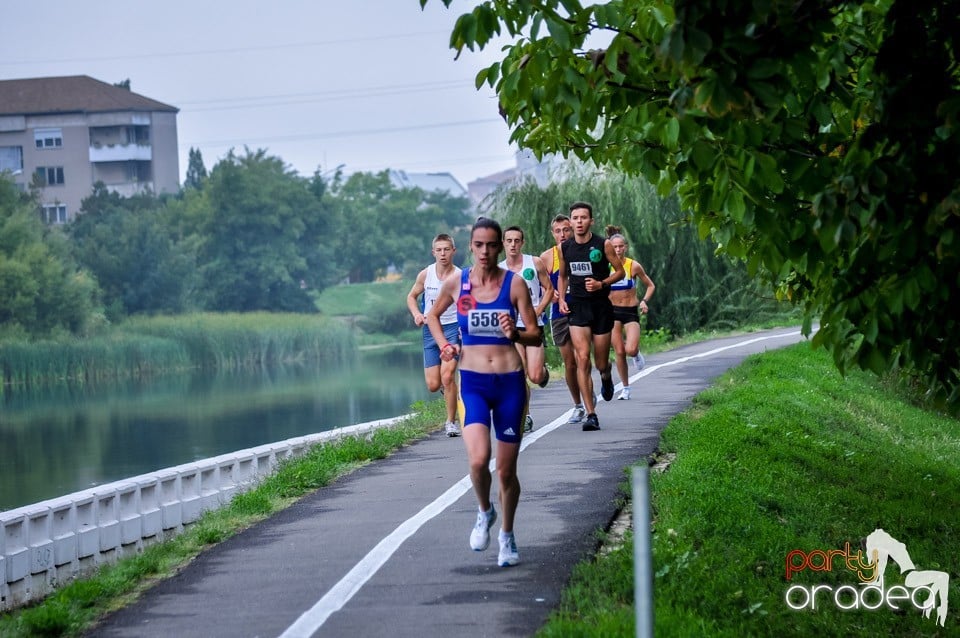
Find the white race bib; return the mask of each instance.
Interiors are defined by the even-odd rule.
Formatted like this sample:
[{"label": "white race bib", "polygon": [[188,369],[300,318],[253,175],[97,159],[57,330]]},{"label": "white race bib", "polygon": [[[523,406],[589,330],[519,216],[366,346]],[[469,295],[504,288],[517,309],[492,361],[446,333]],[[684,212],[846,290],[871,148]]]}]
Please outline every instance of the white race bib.
[{"label": "white race bib", "polygon": [[470,336],[493,337],[501,338],[505,336],[500,327],[499,320],[499,314],[504,310],[492,309],[471,309],[468,313],[468,333]]},{"label": "white race bib", "polygon": [[593,275],[593,271],[591,262],[570,262],[570,269],[571,275],[576,276],[584,277]]}]

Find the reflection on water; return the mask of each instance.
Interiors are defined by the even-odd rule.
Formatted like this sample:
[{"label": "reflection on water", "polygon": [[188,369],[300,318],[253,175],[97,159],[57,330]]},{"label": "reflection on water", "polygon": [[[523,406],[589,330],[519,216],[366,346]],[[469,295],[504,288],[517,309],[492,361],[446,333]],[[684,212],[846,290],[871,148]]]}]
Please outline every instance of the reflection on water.
[{"label": "reflection on water", "polygon": [[334,369],[289,367],[258,371],[173,375],[144,382],[129,381],[106,388],[60,388],[28,395],[12,393],[0,397],[0,510],[21,506],[155,470],[302,435],[406,413],[413,402],[429,398],[423,379],[421,351],[417,346],[362,354],[354,364]]}]

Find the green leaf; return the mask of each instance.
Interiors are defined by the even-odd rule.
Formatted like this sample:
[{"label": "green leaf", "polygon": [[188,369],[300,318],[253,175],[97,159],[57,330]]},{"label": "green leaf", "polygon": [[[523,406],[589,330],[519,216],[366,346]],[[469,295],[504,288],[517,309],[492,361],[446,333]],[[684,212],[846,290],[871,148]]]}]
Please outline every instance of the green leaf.
[{"label": "green leaf", "polygon": [[822,91],[826,89],[829,85],[831,80],[831,70],[829,66],[824,65],[817,68],[817,86]]},{"label": "green leaf", "polygon": [[714,151],[711,145],[702,139],[696,141],[693,146],[691,152],[691,157],[695,166],[700,172],[708,172],[712,167],[716,158]]},{"label": "green leaf", "polygon": [[781,62],[777,60],[769,58],[761,58],[746,70],[746,74],[749,79],[766,79],[779,74],[781,69]]},{"label": "green leaf", "polygon": [[684,56],[687,63],[693,65],[699,65],[710,51],[712,48],[712,41],[709,35],[703,31],[695,28],[689,28],[686,34],[687,36],[685,44]]},{"label": "green leaf", "polygon": [[566,50],[571,47],[571,40],[569,28],[566,22],[554,17],[548,15],[544,18],[551,37],[559,48]]},{"label": "green leaf", "polygon": [[735,221],[742,222],[746,208],[742,192],[737,189],[731,189],[728,194],[725,203],[725,210],[731,217]]},{"label": "green leaf", "polygon": [[471,13],[467,13],[460,16],[455,24],[453,32],[452,41],[456,44],[455,48],[460,48],[466,46],[472,50],[476,40],[476,30],[477,26],[475,16]]},{"label": "green leaf", "polygon": [[920,304],[921,296],[921,291],[920,286],[916,279],[911,277],[903,282],[904,303],[912,310],[917,310]]},{"label": "green leaf", "polygon": [[669,148],[675,148],[678,140],[680,127],[678,120],[674,117],[668,117],[662,130],[662,143]]}]

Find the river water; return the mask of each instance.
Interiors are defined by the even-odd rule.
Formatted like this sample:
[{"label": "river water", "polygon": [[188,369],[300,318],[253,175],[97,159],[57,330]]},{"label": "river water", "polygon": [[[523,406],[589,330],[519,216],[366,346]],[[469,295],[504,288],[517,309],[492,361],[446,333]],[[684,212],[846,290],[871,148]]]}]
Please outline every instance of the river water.
[{"label": "river water", "polygon": [[98,485],[176,465],[307,434],[407,413],[414,402],[431,398],[423,381],[422,352],[418,345],[361,353],[356,363],[338,368],[294,367],[227,373],[197,373],[165,376],[147,381],[131,381],[98,388],[57,388],[29,394],[9,391],[0,398],[0,511],[64,495]]}]

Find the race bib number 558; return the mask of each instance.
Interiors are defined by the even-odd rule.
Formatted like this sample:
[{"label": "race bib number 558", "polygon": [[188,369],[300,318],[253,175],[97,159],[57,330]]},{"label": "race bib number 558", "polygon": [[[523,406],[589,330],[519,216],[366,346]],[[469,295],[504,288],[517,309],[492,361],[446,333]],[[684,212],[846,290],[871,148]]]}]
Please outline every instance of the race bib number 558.
[{"label": "race bib number 558", "polygon": [[504,337],[504,334],[500,328],[499,319],[499,314],[504,311],[495,309],[471,309],[468,314],[468,331],[471,336]]}]

